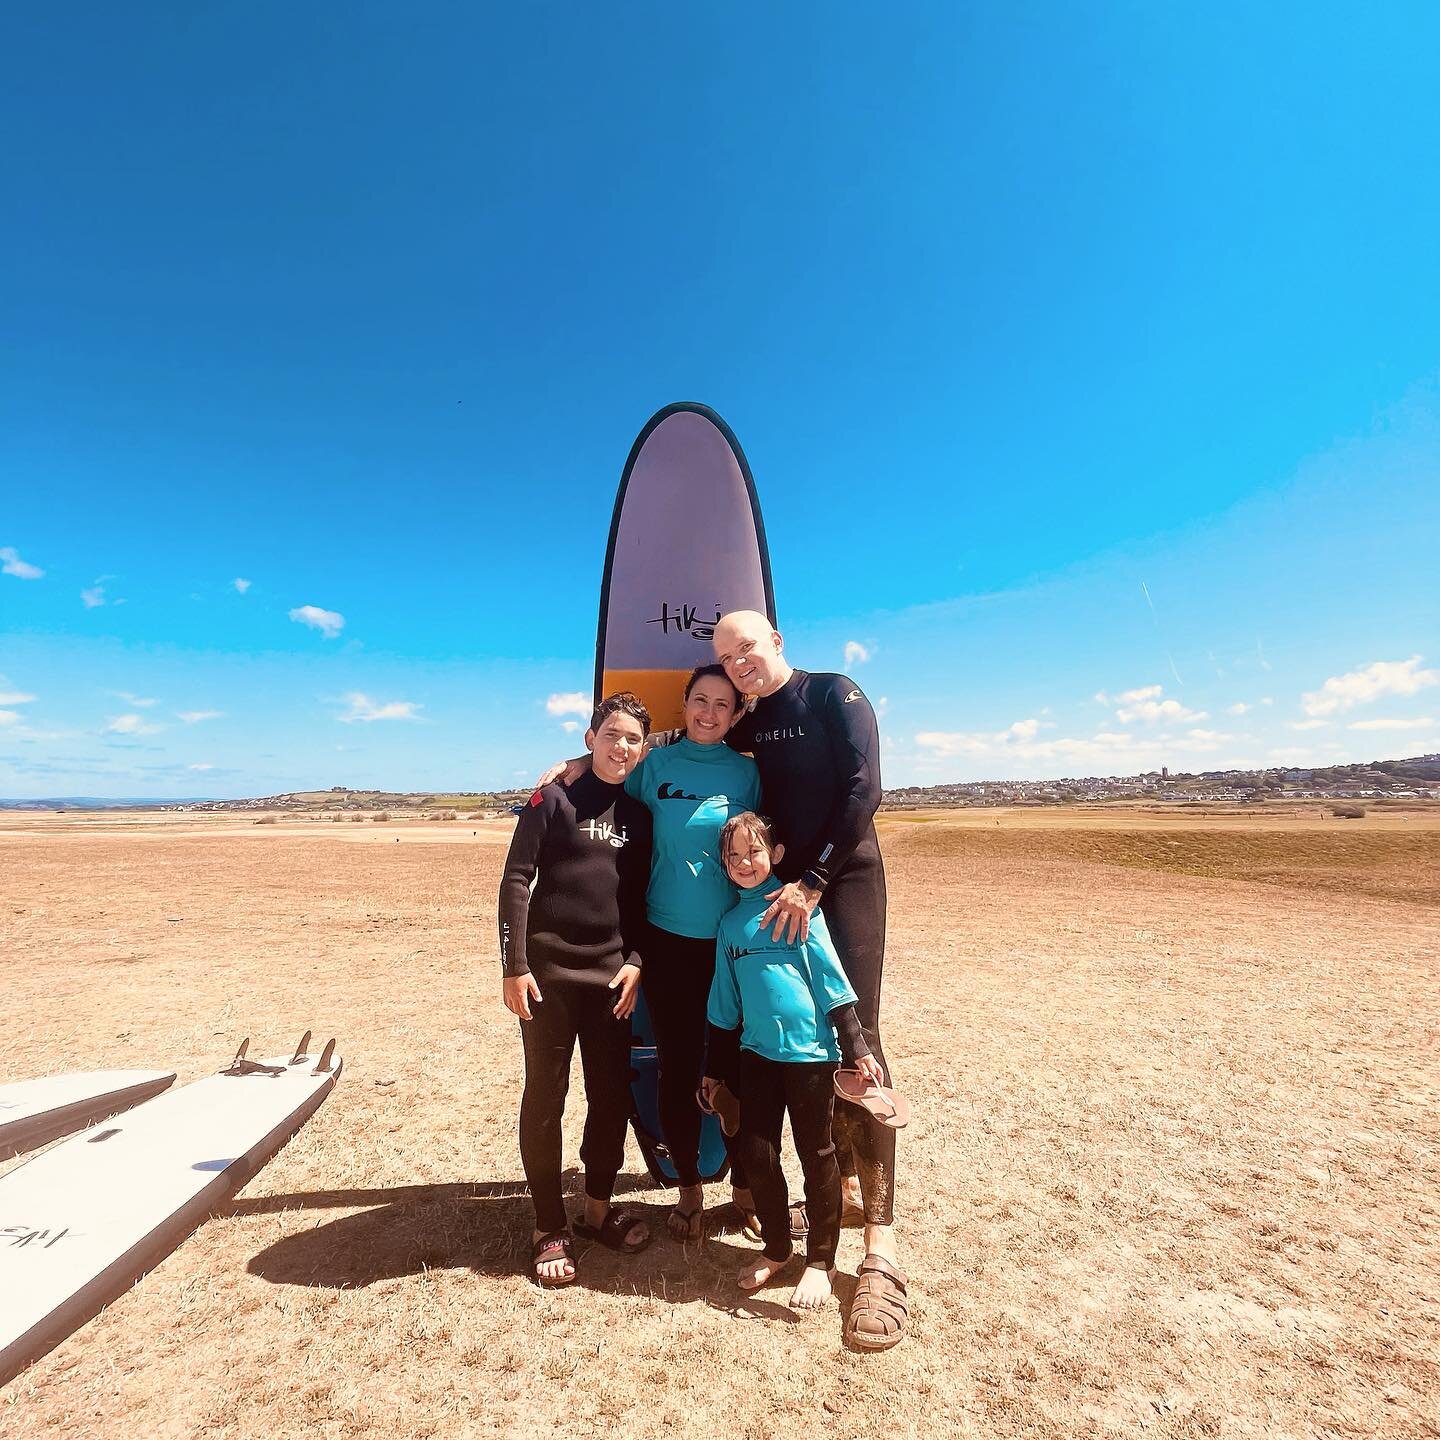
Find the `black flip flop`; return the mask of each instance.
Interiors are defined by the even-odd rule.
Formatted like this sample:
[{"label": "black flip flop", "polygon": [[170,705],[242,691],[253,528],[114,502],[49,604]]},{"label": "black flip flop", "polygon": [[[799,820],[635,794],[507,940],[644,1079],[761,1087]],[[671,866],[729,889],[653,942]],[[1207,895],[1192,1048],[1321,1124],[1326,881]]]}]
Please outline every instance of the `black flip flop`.
[{"label": "black flip flop", "polygon": [[[572,1236],[569,1230],[562,1229],[545,1234],[533,1242],[531,1262],[533,1278],[541,1288],[560,1288],[574,1283],[578,1276],[578,1268],[575,1261]],[[538,1268],[540,1264],[562,1258],[570,1262],[572,1269],[571,1274],[554,1278],[542,1276]]]},{"label": "black flip flop", "polygon": [[611,1206],[604,1219],[599,1226],[591,1226],[583,1220],[576,1221],[572,1227],[575,1235],[601,1244],[610,1249],[621,1253],[632,1254],[643,1250],[653,1241],[653,1232],[648,1233],[641,1243],[632,1245],[627,1241],[636,1228],[647,1224],[640,1217],[627,1214],[617,1206]]}]

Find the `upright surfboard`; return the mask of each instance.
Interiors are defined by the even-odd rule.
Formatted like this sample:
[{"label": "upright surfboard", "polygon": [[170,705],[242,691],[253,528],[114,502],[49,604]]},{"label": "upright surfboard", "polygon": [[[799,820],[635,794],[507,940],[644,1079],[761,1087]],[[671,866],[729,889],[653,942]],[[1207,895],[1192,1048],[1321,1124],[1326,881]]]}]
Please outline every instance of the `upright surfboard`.
[{"label": "upright surfboard", "polygon": [[143,1070],[113,1070],[62,1074],[0,1085],[0,1161],[34,1149],[143,1102],[165,1090],[175,1079],[174,1072]]},{"label": "upright surfboard", "polygon": [[738,440],[720,416],[706,406],[682,401],[663,408],[642,429],[627,458],[612,517],[602,584],[595,666],[595,697],[630,689],[646,702],[657,730],[680,725],[683,683],[695,666],[713,659],[711,640],[716,621],[725,612],[750,608],[776,619],[769,557],[752,475]]},{"label": "upright surfboard", "polygon": [[95,1315],[167,1255],[274,1156],[331,1092],[342,1067],[331,1042],[319,1058],[302,1053],[256,1063],[239,1056],[228,1070],[157,1097],[104,1124],[74,1136],[0,1178],[0,1386]]},{"label": "upright surfboard", "polygon": [[[684,402],[667,406],[649,420],[634,443],[624,469],[612,517],[602,583],[595,663],[595,698],[627,689],[643,699],[658,730],[681,725],[684,683],[695,666],[713,660],[712,633],[721,614],[740,609],[756,610],[776,621],[768,549],[751,470],[736,437],[721,417],[704,405]],[[659,1124],[656,1050],[643,996],[632,1019],[633,1126],[649,1171],[658,1184],[678,1182]],[[706,1180],[723,1176],[727,1162],[718,1121],[706,1115],[701,1131],[700,1170]]]}]

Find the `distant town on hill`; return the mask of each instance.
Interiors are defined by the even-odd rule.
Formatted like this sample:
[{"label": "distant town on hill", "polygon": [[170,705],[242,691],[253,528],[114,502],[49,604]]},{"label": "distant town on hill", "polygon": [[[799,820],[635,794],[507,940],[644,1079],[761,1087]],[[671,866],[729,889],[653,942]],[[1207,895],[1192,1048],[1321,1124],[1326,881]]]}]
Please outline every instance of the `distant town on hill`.
[{"label": "distant town on hill", "polygon": [[[1170,773],[1168,768],[1127,777],[957,782],[886,789],[882,810],[1005,805],[1065,805],[1120,801],[1257,804],[1269,801],[1440,801],[1440,753],[1348,765]],[[0,800],[0,808],[34,810],[155,809],[180,812],[295,811],[360,819],[364,813],[396,811],[431,819],[492,818],[524,802],[532,790],[432,793],[385,792],[338,787],[234,800],[203,799],[140,800],[85,797]]]}]

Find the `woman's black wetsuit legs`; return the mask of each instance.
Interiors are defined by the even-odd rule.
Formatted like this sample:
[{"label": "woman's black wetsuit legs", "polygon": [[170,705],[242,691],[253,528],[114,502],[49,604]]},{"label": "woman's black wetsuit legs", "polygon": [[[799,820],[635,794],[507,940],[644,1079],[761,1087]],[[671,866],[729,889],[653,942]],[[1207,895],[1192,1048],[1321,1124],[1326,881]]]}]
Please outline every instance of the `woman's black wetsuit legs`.
[{"label": "woman's black wetsuit legs", "polygon": [[[642,987],[655,1037],[658,1060],[658,1111],[665,1142],[682,1187],[701,1184],[698,1162],[701,1116],[696,1097],[704,1071],[707,1026],[706,1009],[715,965],[715,940],[679,936],[651,925],[642,970]],[[744,1167],[733,1139],[724,1142],[731,1161],[731,1185],[747,1189]]]},{"label": "woman's black wetsuit legs", "polygon": [[568,1225],[561,1180],[561,1127],[573,1051],[579,1039],[587,1103],[581,1153],[587,1196],[608,1200],[623,1158],[629,1111],[629,1023],[614,1018],[615,991],[568,982],[551,974],[539,980],[544,1001],[531,1001],[533,1019],[519,1022],[525,1059],[525,1084],[520,1108],[519,1137],[523,1166],[535,1208],[537,1229],[548,1233]]},{"label": "woman's black wetsuit legs", "polygon": [[788,1108],[792,1133],[804,1176],[807,1219],[807,1264],[833,1268],[838,1241],[841,1209],[840,1177],[831,1136],[834,1064],[830,1062],[780,1063],[742,1049],[739,1062],[740,1143],[764,1240],[766,1258],[783,1261],[792,1251],[787,1187],[780,1157],[782,1122]]},{"label": "woman's black wetsuit legs", "polygon": [[[856,1013],[870,1051],[882,1068],[887,1086],[892,1083],[880,1036],[879,1015],[885,938],[886,886],[883,867],[879,854],[855,857],[832,879],[819,904],[845,973],[857,995]],[[835,1140],[843,1173],[859,1175],[866,1224],[893,1225],[896,1157],[896,1132],[853,1104],[843,1103],[835,1106]]]}]

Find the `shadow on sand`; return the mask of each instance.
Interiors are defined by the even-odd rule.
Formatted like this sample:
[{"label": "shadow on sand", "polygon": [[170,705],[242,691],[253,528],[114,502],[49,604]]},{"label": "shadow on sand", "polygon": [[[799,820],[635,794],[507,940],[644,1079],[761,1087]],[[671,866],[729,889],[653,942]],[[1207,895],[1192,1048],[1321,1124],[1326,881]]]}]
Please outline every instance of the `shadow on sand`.
[{"label": "shadow on sand", "polygon": [[[221,1214],[236,1217],[316,1209],[365,1209],[291,1233],[253,1256],[246,1270],[274,1284],[350,1290],[431,1270],[455,1269],[495,1277],[528,1276],[533,1211],[523,1180],[331,1190],[234,1200]],[[734,1275],[759,1249],[741,1236],[739,1217],[729,1204],[715,1204],[708,1214],[705,1242],[683,1247],[669,1238],[664,1227],[673,1192],[656,1191],[638,1177],[620,1176],[615,1199],[649,1223],[655,1239],[638,1255],[621,1256],[595,1243],[577,1242],[578,1286],[606,1293],[647,1295],[674,1304],[703,1303],[737,1316],[794,1322],[800,1318],[779,1300],[799,1278],[798,1265],[785,1273],[785,1280],[758,1296],[739,1292]],[[842,1305],[847,1304],[854,1281],[842,1274],[835,1285]],[[577,1174],[569,1168],[564,1176],[568,1194]],[[639,1199],[640,1194],[663,1196],[659,1202]]]}]

